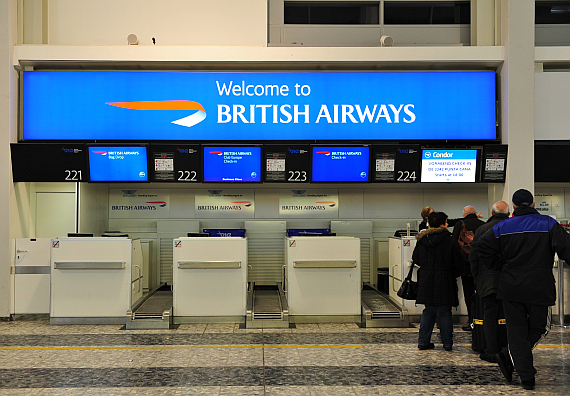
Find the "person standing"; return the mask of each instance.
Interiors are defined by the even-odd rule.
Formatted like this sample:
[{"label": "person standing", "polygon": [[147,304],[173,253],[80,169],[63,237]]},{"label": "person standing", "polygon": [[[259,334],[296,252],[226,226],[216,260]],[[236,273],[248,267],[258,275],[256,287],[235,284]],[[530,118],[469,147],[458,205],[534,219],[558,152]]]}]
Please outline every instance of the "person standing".
[{"label": "person standing", "polygon": [[438,326],[443,346],[446,351],[452,351],[453,339],[452,306],[459,306],[456,279],[462,272],[464,263],[458,244],[454,240],[451,234],[447,229],[447,215],[442,212],[433,212],[428,215],[429,228],[416,235],[417,243],[412,254],[412,262],[419,267],[417,278],[418,288],[416,303],[425,305],[421,318],[418,340],[418,348],[422,350],[433,349],[434,345],[431,341],[431,337],[438,312],[439,320]]},{"label": "person standing", "polygon": [[422,221],[419,225],[418,228],[420,232],[428,228],[427,221],[428,215],[434,211],[433,207],[427,206],[423,208],[421,212]]},{"label": "person standing", "polygon": [[463,294],[468,313],[468,324],[461,328],[465,331],[471,331],[472,329],[471,325],[473,317],[472,314],[472,297],[475,292],[475,286],[474,279],[471,273],[469,258],[470,245],[476,230],[486,223],[479,219],[476,211],[473,206],[465,206],[463,210],[463,220],[455,224],[453,231],[453,237],[458,242],[461,247],[465,264],[463,273],[461,275]]},{"label": "person standing", "polygon": [[474,236],[469,255],[471,273],[474,279],[475,284],[475,288],[482,302],[483,314],[483,328],[485,344],[484,352],[480,356],[481,359],[492,363],[496,363],[495,356],[499,351],[497,335],[499,314],[502,310],[502,302],[496,298],[500,276],[500,272],[493,269],[486,268],[479,263],[479,255],[477,242],[481,236],[499,222],[508,219],[510,214],[509,209],[509,205],[503,201],[499,201],[494,203],[491,209],[491,216],[484,225],[480,226],[476,231]]},{"label": "person standing", "polygon": [[477,245],[480,261],[485,267],[501,271],[497,297],[503,301],[509,345],[496,355],[497,362],[504,377],[510,382],[515,369],[519,375],[524,389],[534,390],[536,369],[533,364],[532,350],[546,335],[550,329],[551,307],[556,302],[555,282],[552,270],[555,251],[562,260],[570,261],[570,236],[554,218],[539,214],[534,207],[534,197],[530,191],[521,188],[512,195],[513,217],[500,222],[479,238]]}]

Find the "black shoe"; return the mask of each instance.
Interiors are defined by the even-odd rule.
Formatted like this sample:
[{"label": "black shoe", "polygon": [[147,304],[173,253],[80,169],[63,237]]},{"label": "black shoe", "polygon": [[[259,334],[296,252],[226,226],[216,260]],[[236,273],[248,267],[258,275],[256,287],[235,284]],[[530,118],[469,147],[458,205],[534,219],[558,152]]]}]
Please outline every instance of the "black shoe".
[{"label": "black shoe", "polygon": [[508,382],[512,382],[512,375],[514,371],[514,368],[511,361],[509,357],[505,356],[504,352],[500,352],[494,356],[503,375]]},{"label": "black shoe", "polygon": [[418,345],[418,349],[421,350],[425,350],[434,349],[434,343],[429,343],[431,344],[423,345]]},{"label": "black shoe", "polygon": [[533,378],[530,380],[525,380],[521,381],[524,390],[534,390],[535,384],[535,379]]},{"label": "black shoe", "polygon": [[445,351],[452,351],[453,347],[450,345],[448,346],[444,345],[443,347]]},{"label": "black shoe", "polygon": [[471,325],[464,325],[466,326],[462,326],[462,330],[465,331],[472,331]]},{"label": "black shoe", "polygon": [[480,359],[486,361],[490,363],[497,363],[497,359],[496,361],[495,355],[488,354],[484,353],[483,353],[481,354],[480,355]]}]

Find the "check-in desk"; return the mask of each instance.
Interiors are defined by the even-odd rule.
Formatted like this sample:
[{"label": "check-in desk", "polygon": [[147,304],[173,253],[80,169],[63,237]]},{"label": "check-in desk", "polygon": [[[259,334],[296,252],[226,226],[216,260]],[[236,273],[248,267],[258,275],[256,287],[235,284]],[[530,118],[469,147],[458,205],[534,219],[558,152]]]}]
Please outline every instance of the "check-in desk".
[{"label": "check-in desk", "polygon": [[88,237],[51,239],[51,273],[50,324],[117,324],[126,323],[126,313],[142,295],[142,284],[141,271],[143,259],[140,240],[126,238]]},{"label": "check-in desk", "polygon": [[[413,252],[416,245],[416,239],[414,235],[409,237],[389,237],[389,293],[391,298],[399,303],[408,311],[408,315],[414,316],[414,321],[418,321],[425,306],[421,304],[416,305],[416,300],[405,300],[397,296],[397,292],[403,281],[406,277],[409,271],[408,261],[411,261]],[[463,295],[462,285],[460,276],[457,279],[459,306],[452,309],[453,315],[467,315],[467,311]],[[412,281],[417,281],[418,266],[413,269]]]},{"label": "check-in desk", "polygon": [[18,238],[12,240],[13,258],[11,273],[12,290],[11,297],[11,314],[49,314],[50,310],[50,248],[51,238]]},{"label": "check-in desk", "polygon": [[286,277],[285,287],[287,294],[290,318],[291,322],[300,323],[360,321],[361,309],[361,282],[360,239],[352,237],[322,236],[298,236],[286,239]]},{"label": "check-in desk", "polygon": [[[409,269],[408,262],[412,260],[412,255],[416,244],[416,240],[415,236],[405,237],[389,237],[389,294],[391,298],[399,303],[408,311],[408,315],[421,315],[424,305],[420,305],[416,306],[415,301],[405,300],[397,296],[397,292],[406,276],[408,275]],[[412,280],[417,282],[417,266],[413,271]]]},{"label": "check-in desk", "polygon": [[214,238],[192,237],[183,237],[173,240],[173,314],[175,323],[245,322],[247,293],[247,238],[235,237],[220,237]]}]

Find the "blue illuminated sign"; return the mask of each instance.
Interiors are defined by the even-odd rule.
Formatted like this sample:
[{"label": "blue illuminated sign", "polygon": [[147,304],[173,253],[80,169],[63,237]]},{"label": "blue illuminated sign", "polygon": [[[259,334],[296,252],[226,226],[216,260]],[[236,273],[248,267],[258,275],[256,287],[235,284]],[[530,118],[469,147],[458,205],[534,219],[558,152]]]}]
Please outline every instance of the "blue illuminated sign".
[{"label": "blue illuminated sign", "polygon": [[477,173],[477,149],[438,150],[426,149],[422,151],[421,178],[421,182],[475,182]]},{"label": "blue illuminated sign", "polygon": [[203,147],[204,157],[204,181],[235,182],[257,182],[261,181],[261,147],[208,147]]},{"label": "blue illuminated sign", "polygon": [[105,72],[25,71],[23,75],[23,139],[100,140],[257,140],[361,140],[496,139],[495,100],[495,72],[205,72]]},{"label": "blue illuminated sign", "polygon": [[312,151],[312,181],[319,182],[367,182],[369,179],[369,147],[319,147],[313,146]]},{"label": "blue illuminated sign", "polygon": [[99,182],[143,182],[148,180],[147,152],[146,147],[126,147],[104,146],[89,146],[88,150],[90,181]]}]

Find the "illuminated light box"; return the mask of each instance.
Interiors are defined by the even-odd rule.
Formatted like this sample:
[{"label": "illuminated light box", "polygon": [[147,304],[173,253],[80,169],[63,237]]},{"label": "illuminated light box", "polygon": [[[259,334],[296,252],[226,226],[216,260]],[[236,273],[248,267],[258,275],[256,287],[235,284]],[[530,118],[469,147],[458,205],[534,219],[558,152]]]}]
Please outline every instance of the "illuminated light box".
[{"label": "illuminated light box", "polygon": [[478,155],[478,149],[424,149],[422,152],[421,177],[421,182],[434,183],[452,183],[467,182],[471,183],[477,181]]},{"label": "illuminated light box", "polygon": [[197,72],[45,71],[23,71],[22,81],[22,140],[98,140],[161,141],[168,140],[219,141],[289,141],[396,140],[496,140],[496,75],[494,71],[428,72]]},{"label": "illuminated light box", "polygon": [[262,173],[261,162],[261,147],[257,146],[227,146],[221,147],[203,146],[204,178],[204,182],[260,182]]},{"label": "illuminated light box", "polygon": [[148,182],[147,146],[88,146],[88,158],[90,178],[90,182]]},{"label": "illuminated light box", "polygon": [[312,146],[312,182],[368,182],[370,173],[369,158],[370,150],[368,146]]}]

